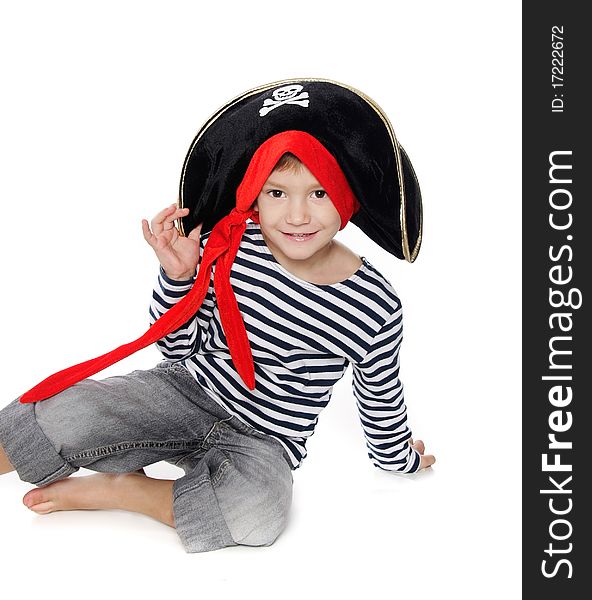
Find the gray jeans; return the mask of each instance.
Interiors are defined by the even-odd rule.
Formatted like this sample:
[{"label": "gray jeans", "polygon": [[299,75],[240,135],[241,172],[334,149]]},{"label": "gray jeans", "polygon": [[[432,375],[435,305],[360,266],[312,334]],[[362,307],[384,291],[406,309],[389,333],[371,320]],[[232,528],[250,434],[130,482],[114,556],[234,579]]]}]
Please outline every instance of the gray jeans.
[{"label": "gray jeans", "polygon": [[243,423],[211,399],[183,366],[164,361],[150,370],[138,370],[123,376],[115,376],[99,381],[87,379],[42,402],[22,404],[16,399],[0,411],[0,444],[22,480],[40,486],[65,478],[82,467],[101,472],[131,472],[161,460],[180,466],[186,474],[176,480],[173,487],[173,508],[176,529],[187,552],[204,552],[234,545],[265,546],[272,544],[285,526],[292,496],[292,471],[280,442]]}]

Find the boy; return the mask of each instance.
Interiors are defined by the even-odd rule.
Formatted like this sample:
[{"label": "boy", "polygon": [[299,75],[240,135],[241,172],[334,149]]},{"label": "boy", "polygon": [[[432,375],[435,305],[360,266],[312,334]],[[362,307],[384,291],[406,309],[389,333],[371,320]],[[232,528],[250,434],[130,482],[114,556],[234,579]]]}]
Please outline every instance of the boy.
[{"label": "boy", "polygon": [[[37,404],[13,403],[0,412],[0,441],[9,456],[0,451],[0,473],[13,469],[7,457],[12,456],[22,479],[44,486],[25,495],[24,503],[38,514],[71,509],[119,508],[147,514],[177,529],[187,552],[211,550],[230,545],[271,545],[283,528],[291,499],[292,473],[306,455],[305,444],[314,429],[319,412],[328,403],[334,383],[341,378],[349,362],[354,363],[354,389],[374,465],[398,472],[413,472],[434,464],[435,457],[424,454],[424,443],[410,439],[397,365],[402,328],[400,302],[390,285],[370,264],[333,239],[348,220],[356,201],[335,159],[311,136],[289,131],[270,138],[255,153],[237,191],[237,205],[224,224],[203,235],[199,224],[186,237],[179,234],[173,223],[188,216],[191,209],[172,206],[142,224],[144,237],[157,254],[161,268],[150,309],[152,329],[168,312],[171,316],[202,283],[199,312],[187,309],[156,343],[167,360],[153,369],[97,382],[87,379]],[[181,466],[187,474],[176,481],[154,480],[137,470],[161,459]],[[29,451],[44,459],[31,465],[16,438],[35,440]],[[97,476],[62,479],[82,466],[103,472]],[[211,278],[212,255],[226,257],[234,242],[232,269],[220,259]],[[314,173],[286,148],[294,148],[329,183],[323,186]],[[233,228],[248,215],[254,221],[239,228],[239,237]],[[234,309],[228,286],[231,282],[236,298]]]}]

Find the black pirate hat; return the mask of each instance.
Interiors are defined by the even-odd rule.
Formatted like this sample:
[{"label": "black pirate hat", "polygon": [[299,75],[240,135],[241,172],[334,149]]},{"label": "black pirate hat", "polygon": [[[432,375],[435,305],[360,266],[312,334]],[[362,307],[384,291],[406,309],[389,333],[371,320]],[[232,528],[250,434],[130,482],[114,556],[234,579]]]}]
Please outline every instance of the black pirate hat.
[{"label": "black pirate hat", "polygon": [[422,209],[420,188],[409,158],[397,140],[389,119],[372,99],[350,86],[324,79],[290,79],[271,83],[249,90],[222,106],[201,128],[192,142],[183,167],[180,185],[180,206],[189,208],[189,214],[182,219],[181,232],[190,232],[198,223],[203,223],[202,231],[209,231],[236,206],[236,192],[254,153],[270,137],[288,130],[303,131],[313,136],[336,158],[360,204],[360,209],[349,219],[369,237],[394,256],[412,262],[416,259],[421,245],[422,229]]}]

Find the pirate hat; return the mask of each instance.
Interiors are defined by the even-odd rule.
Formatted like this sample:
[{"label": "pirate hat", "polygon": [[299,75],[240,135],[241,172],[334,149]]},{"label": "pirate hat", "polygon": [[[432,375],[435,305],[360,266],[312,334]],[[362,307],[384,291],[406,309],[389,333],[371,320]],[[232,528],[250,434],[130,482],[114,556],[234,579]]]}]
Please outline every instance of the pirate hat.
[{"label": "pirate hat", "polygon": [[255,151],[273,135],[289,130],[303,131],[313,136],[337,159],[360,206],[351,219],[365,234],[394,256],[412,262],[416,259],[421,245],[422,221],[421,193],[415,172],[407,155],[397,140],[389,119],[372,99],[350,86],[323,79],[290,79],[271,83],[249,90],[222,106],[201,128],[192,142],[183,167],[179,193],[181,206],[191,210],[181,223],[181,232],[188,232],[203,221],[202,231],[208,231],[235,207],[235,194]]},{"label": "pirate hat", "polygon": [[249,341],[230,282],[231,268],[249,217],[258,223],[258,214],[252,206],[268,176],[284,153],[292,152],[305,164],[327,192],[340,216],[342,229],[350,220],[386,250],[399,258],[414,262],[421,244],[421,199],[419,186],[409,159],[397,141],[389,121],[380,108],[369,98],[353,88],[327,80],[301,79],[277,82],[248,91],[224,106],[207,121],[192,143],[183,167],[180,188],[180,205],[191,209],[180,225],[182,234],[202,223],[202,231],[210,231],[193,287],[181,300],[160,317],[144,335],[103,355],[68,368],[49,377],[21,396],[21,403],[41,401],[61,391],[160,339],[184,324],[198,311],[207,293],[214,264],[214,287],[221,320],[234,366],[248,389],[255,389],[255,372]]}]

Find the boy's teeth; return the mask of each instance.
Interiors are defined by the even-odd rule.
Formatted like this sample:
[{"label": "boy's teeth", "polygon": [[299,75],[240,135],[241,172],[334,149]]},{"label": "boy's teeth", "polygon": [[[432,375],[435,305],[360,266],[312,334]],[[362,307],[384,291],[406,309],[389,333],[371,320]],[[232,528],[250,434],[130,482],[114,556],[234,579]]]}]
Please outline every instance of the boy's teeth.
[{"label": "boy's teeth", "polygon": [[316,232],[310,232],[306,233],[286,233],[286,236],[287,235],[294,238],[294,239],[303,240],[307,239],[313,236]]}]

